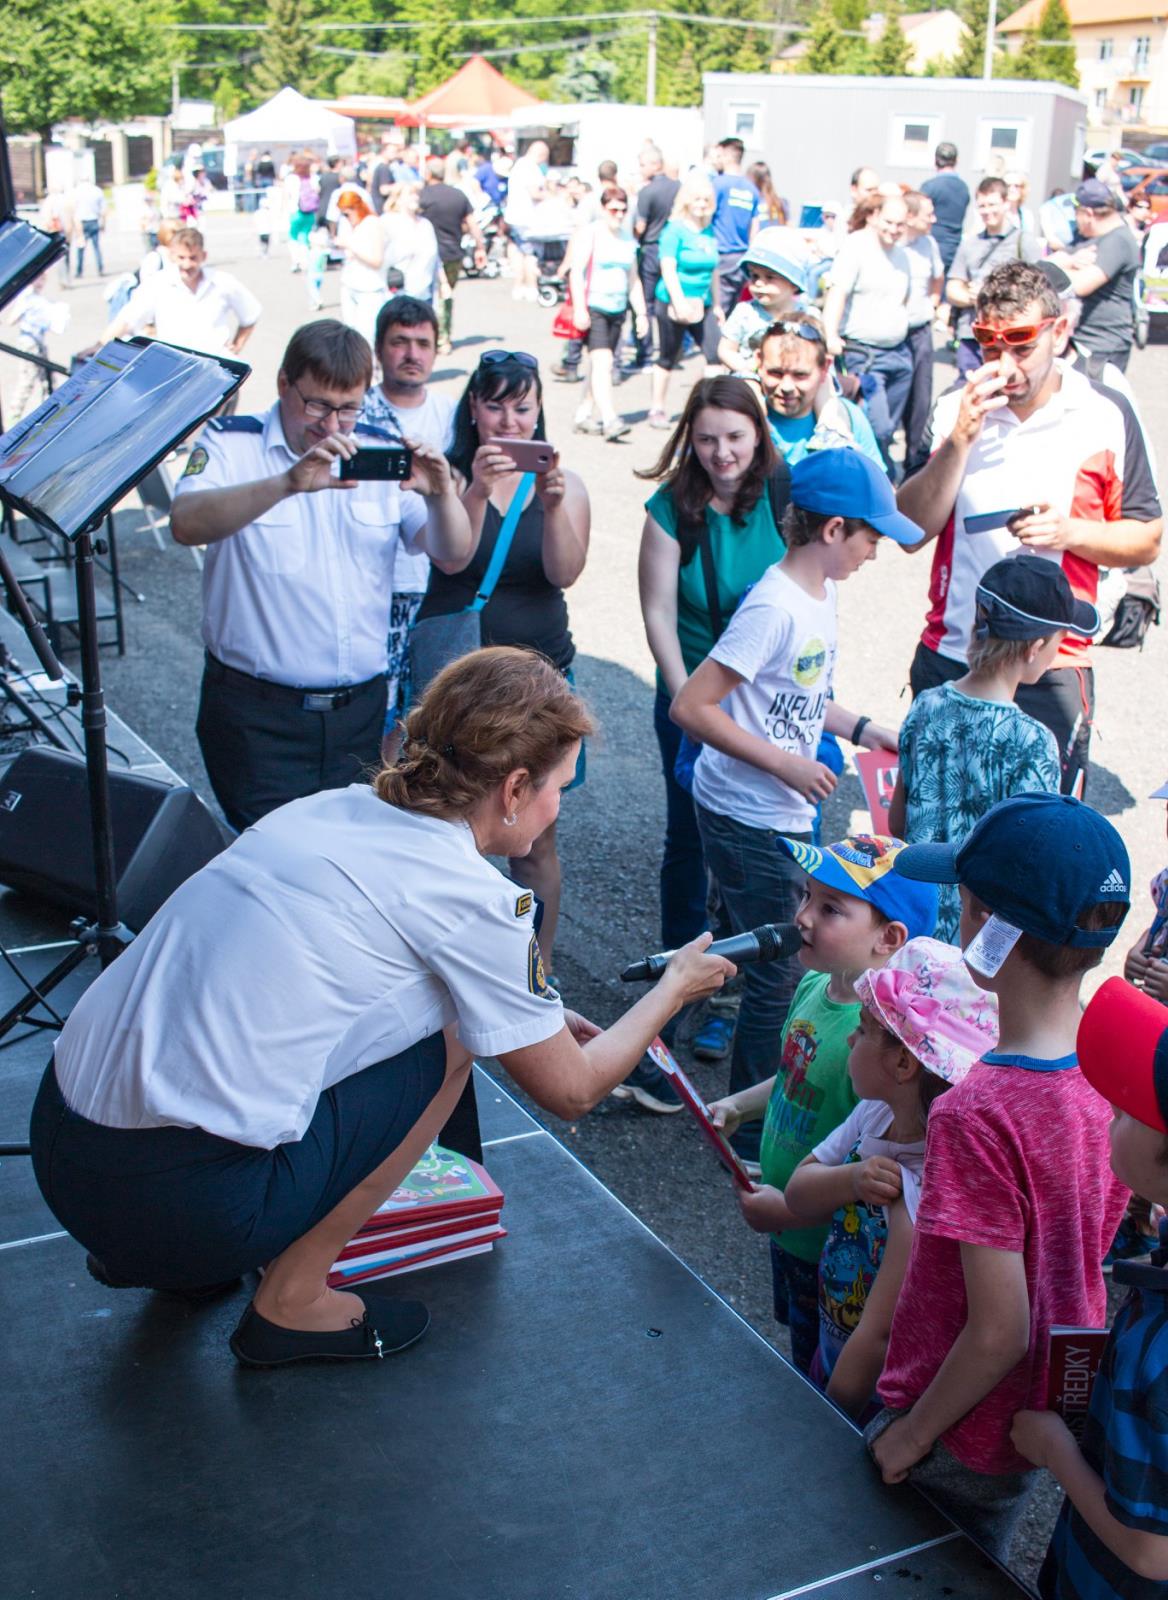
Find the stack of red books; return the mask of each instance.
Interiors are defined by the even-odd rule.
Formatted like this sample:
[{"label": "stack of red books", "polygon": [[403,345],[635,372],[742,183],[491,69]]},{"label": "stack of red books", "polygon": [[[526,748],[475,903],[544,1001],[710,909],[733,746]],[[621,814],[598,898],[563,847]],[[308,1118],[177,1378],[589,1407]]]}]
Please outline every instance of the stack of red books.
[{"label": "stack of red books", "polygon": [[361,1228],[336,1261],[328,1277],[329,1286],[342,1289],[364,1281],[396,1275],[491,1250],[495,1241],[506,1236],[499,1220],[505,1196],[481,1165],[458,1153],[434,1144],[395,1192]]}]

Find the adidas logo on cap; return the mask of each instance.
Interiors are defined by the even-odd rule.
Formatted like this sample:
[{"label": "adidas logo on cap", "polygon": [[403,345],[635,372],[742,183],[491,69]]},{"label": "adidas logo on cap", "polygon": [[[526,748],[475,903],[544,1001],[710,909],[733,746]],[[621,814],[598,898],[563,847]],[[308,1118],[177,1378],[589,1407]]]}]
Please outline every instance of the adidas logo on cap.
[{"label": "adidas logo on cap", "polygon": [[1127,895],[1128,891],[1127,886],[1122,876],[1117,869],[1113,869],[1101,885],[1098,892],[1103,895],[1119,893]]}]

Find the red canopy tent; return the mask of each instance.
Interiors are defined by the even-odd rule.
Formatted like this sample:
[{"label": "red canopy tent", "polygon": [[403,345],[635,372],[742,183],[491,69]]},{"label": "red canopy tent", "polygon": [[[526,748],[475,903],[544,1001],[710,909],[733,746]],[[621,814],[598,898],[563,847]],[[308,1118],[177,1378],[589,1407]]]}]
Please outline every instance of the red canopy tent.
[{"label": "red canopy tent", "polygon": [[512,110],[540,104],[538,97],[514,85],[482,56],[474,55],[450,79],[408,105],[394,120],[401,126],[461,127],[470,124],[490,125],[495,119],[506,118]]}]

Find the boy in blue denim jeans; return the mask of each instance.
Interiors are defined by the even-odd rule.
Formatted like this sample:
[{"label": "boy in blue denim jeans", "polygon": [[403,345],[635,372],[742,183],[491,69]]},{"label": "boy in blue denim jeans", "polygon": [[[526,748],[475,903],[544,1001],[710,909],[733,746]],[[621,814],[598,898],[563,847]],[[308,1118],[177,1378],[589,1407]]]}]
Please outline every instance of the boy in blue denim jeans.
[{"label": "boy in blue denim jeans", "polygon": [[[882,535],[907,546],[920,542],[922,531],[897,511],[893,492],[883,472],[857,450],[814,451],[794,467],[782,532],[788,551],[749,592],[710,653],[676,694],[670,716],[703,747],[694,768],[693,795],[706,863],[717,884],[734,933],[746,931],[765,922],[791,922],[802,892],[802,873],[790,856],[774,847],[779,835],[810,845],[817,804],[836,788],[836,775],[815,756],[823,728],[867,748],[896,749],[898,735],[830,699],[836,652],[836,586],[873,558]],[[791,961],[747,966],[730,1073],[731,1094],[773,1077],[777,1067],[780,1035],[799,976],[797,963]],[[741,475],[735,438],[717,439],[705,467],[716,487],[720,463],[726,475]],[[758,1160],[758,1129],[749,1127],[734,1134],[734,1148],[746,1160]]]},{"label": "boy in blue denim jeans", "polygon": [[850,1040],[861,1016],[853,981],[865,970],[882,967],[909,939],[932,933],[938,901],[933,886],[913,883],[890,870],[903,844],[885,836],[856,836],[822,848],[780,838],[776,845],[807,880],[795,920],[805,940],[798,961],[806,971],[794,994],[782,1035],[780,1068],[775,1077],[716,1102],[709,1108],[715,1124],[732,1138],[743,1123],[764,1119],[761,1142],[761,1183],[749,1194],[735,1190],[745,1222],[756,1231],[769,1233],[776,1320],[789,1327],[793,1364],[808,1373],[819,1342],[818,1263],[828,1231],[825,1225],[809,1226],[786,1205],[783,1188],[799,1163],[850,1114],[857,1102],[848,1071]]}]

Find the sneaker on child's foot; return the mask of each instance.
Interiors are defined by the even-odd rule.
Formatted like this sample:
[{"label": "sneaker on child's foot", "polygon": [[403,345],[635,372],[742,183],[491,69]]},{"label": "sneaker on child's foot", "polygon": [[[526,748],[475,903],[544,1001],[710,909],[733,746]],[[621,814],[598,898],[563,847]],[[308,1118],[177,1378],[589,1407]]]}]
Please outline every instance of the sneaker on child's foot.
[{"label": "sneaker on child's foot", "polygon": [[644,1109],[659,1114],[672,1114],[682,1110],[682,1102],[665,1075],[656,1064],[647,1058],[643,1058],[625,1080],[611,1091],[611,1097],[620,1100],[632,1100]]},{"label": "sneaker on child's foot", "polygon": [[724,1016],[711,1014],[707,1016],[694,1035],[691,1044],[692,1053],[697,1059],[705,1061],[717,1061],[725,1059],[731,1052],[735,1029],[734,1019]]}]

